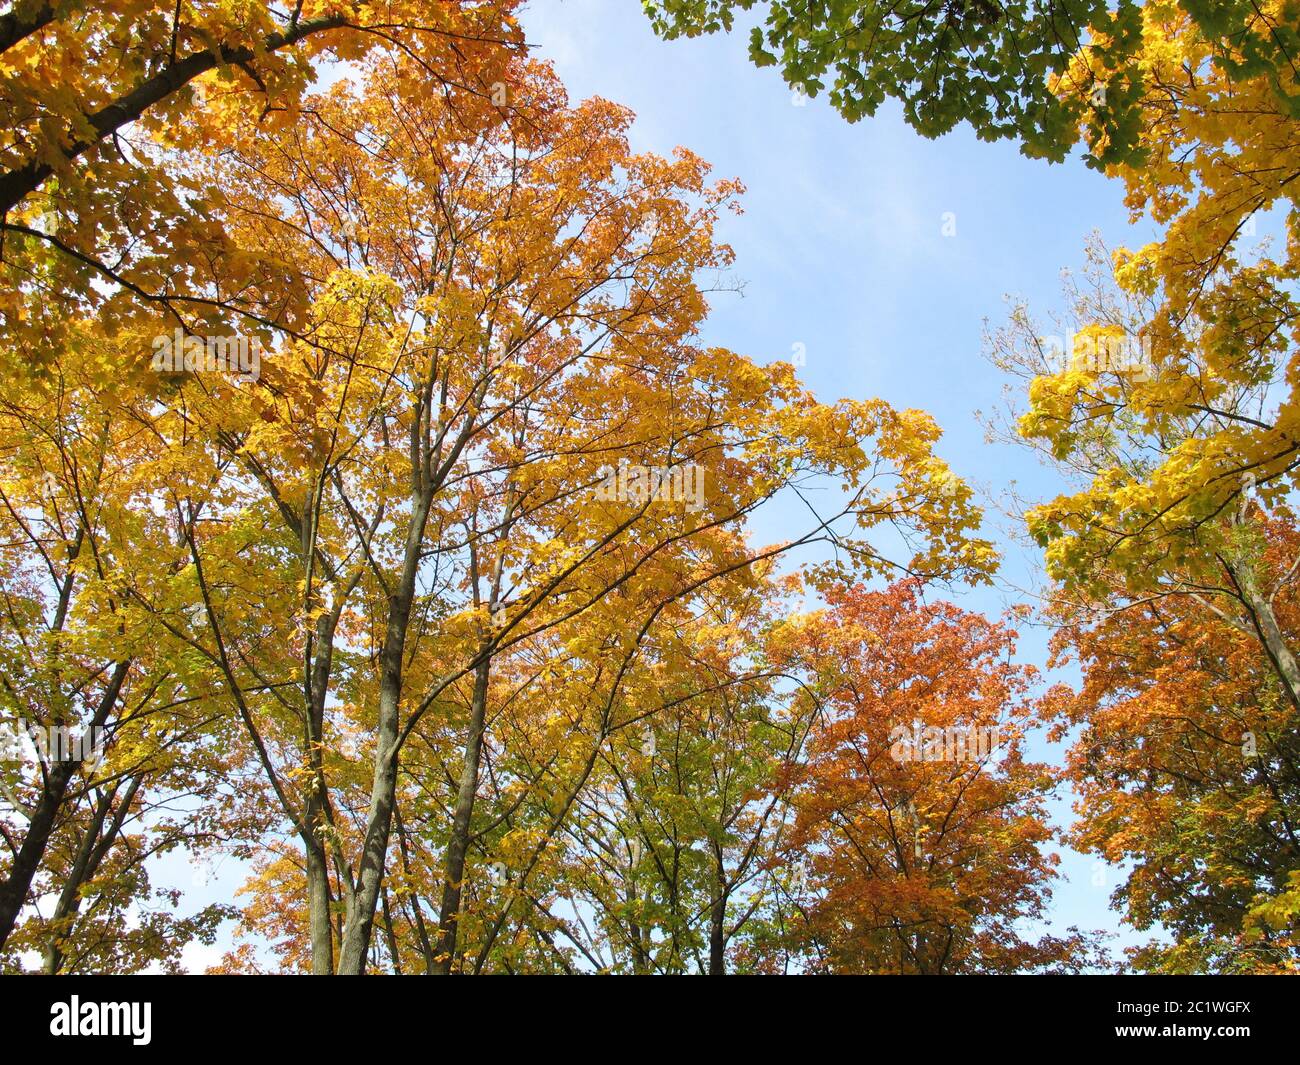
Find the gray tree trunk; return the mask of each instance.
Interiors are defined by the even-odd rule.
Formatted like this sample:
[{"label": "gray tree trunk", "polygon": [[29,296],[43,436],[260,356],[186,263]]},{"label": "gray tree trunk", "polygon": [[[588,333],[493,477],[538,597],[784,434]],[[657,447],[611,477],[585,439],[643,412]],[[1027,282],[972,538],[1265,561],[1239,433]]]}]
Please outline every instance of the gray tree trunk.
[{"label": "gray tree trunk", "polygon": [[444,865],[445,875],[439,924],[439,940],[434,972],[444,975],[452,973],[457,941],[457,925],[463,889],[463,880],[480,765],[490,671],[490,657],[484,657],[475,670],[475,679],[461,773],[450,838],[447,845]]}]

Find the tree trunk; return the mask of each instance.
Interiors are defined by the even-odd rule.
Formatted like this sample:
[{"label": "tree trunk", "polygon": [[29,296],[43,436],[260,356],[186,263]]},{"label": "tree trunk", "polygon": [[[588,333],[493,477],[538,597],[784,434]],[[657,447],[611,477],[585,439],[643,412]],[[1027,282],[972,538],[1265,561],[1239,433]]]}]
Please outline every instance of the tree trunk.
[{"label": "tree trunk", "polygon": [[366,833],[359,865],[356,888],[349,897],[338,968],[340,975],[363,975],[384,873],[395,802],[405,643],[413,601],[422,541],[433,493],[427,486],[416,499],[406,539],[403,567],[397,588],[390,598],[385,638],[380,657],[380,683],[374,772]]},{"label": "tree trunk", "polygon": [[710,921],[710,944],[709,975],[725,975],[725,958],[726,936],[725,928],[726,910],[729,892],[725,877],[723,865],[723,855],[720,847],[715,847],[716,875],[716,895],[711,906]]},{"label": "tree trunk", "polygon": [[435,963],[435,972],[444,975],[452,973],[457,941],[457,926],[462,895],[464,871],[479,773],[490,670],[490,657],[484,657],[475,670],[475,678],[461,774],[451,833],[446,850],[444,866],[445,875],[439,924],[439,941]]},{"label": "tree trunk", "polygon": [[1300,710],[1300,664],[1288,645],[1277,620],[1272,604],[1259,588],[1252,565],[1229,562],[1228,568],[1252,616],[1252,621],[1262,645],[1293,706]]},{"label": "tree trunk", "polygon": [[322,748],[325,704],[329,687],[336,616],[321,614],[316,624],[317,646],[308,677],[307,753],[312,775],[312,784],[305,811],[305,824],[309,836],[303,840],[307,881],[311,954],[311,971],[313,975],[331,975],[334,970],[333,931],[330,912],[333,900],[329,876],[326,840],[330,828]]},{"label": "tree trunk", "polygon": [[[402,651],[399,637],[395,652],[386,646],[379,702],[379,713],[374,773],[366,834],[362,851],[356,889],[349,900],[347,916],[340,948],[339,974],[360,975],[364,973],[385,864],[396,791]],[[394,622],[390,619],[388,641],[392,642]]]},{"label": "tree trunk", "polygon": [[331,908],[332,902],[326,852],[323,843],[318,839],[305,844],[305,858],[308,893],[312,975],[331,975],[333,971],[333,932],[331,924]]}]

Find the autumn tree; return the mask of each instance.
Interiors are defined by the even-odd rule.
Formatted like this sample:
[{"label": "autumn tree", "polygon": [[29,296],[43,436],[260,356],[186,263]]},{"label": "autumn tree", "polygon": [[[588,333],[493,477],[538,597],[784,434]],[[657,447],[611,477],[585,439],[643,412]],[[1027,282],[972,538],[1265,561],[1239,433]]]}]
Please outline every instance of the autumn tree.
[{"label": "autumn tree", "polygon": [[796,696],[819,704],[804,758],[788,765],[795,817],[784,858],[795,872],[784,877],[785,945],[801,968],[819,972],[924,974],[1079,970],[1094,960],[1083,936],[1027,938],[1022,925],[1045,915],[1056,858],[1048,849],[1053,836],[1044,804],[1054,785],[1050,767],[1025,760],[1024,741],[1036,715],[1033,667],[1013,663],[1015,630],[944,602],[926,603],[916,582],[902,581],[876,592],[857,585],[827,592],[827,608],[803,620],[800,635],[812,682]]},{"label": "autumn tree", "polygon": [[302,100],[321,72],[384,50],[409,56],[431,91],[474,93],[490,99],[506,58],[522,46],[512,0],[483,4],[444,0],[242,3],[201,0],[105,3],[18,0],[0,23],[0,112],[6,133],[0,155],[0,270],[3,279],[0,324],[21,350],[8,355],[6,374],[25,373],[57,359],[64,321],[96,312],[115,327],[153,318],[206,335],[270,324],[291,328],[305,309],[298,264],[237,240],[221,224],[205,167],[178,169],[168,151],[217,120],[238,127],[288,128],[298,121]]},{"label": "autumn tree", "polygon": [[[1144,60],[1149,69],[1141,135],[1149,159],[1144,167],[1117,166],[1135,210],[1148,209],[1166,228],[1161,239],[1139,250],[1115,252],[1112,275],[1118,290],[1080,329],[1083,346],[1034,379],[1020,430],[1056,459],[1089,471],[1079,490],[1034,509],[1029,521],[1054,577],[1080,588],[1109,571],[1122,574],[1128,591],[1137,596],[1170,579],[1225,585],[1248,606],[1293,698],[1300,694],[1300,673],[1236,542],[1243,497],[1256,496],[1267,509],[1282,500],[1293,485],[1296,467],[1292,385],[1300,320],[1291,290],[1297,271],[1293,186],[1295,122],[1278,93],[1296,89],[1294,71],[1232,77],[1212,60],[1222,48],[1170,4],[1147,8]],[[1277,205],[1291,235],[1279,249],[1250,242],[1251,218]],[[1253,68],[1245,53],[1235,56],[1241,70]],[[1236,120],[1244,108],[1254,116],[1244,125]]]},{"label": "autumn tree", "polygon": [[[1296,70],[1269,50],[1294,36],[1294,6],[1259,5],[1242,33],[1221,37],[1208,32],[1199,14],[1169,3],[1144,8],[1139,138],[1143,163],[1118,162],[1110,172],[1125,183],[1135,215],[1146,210],[1164,228],[1160,238],[1137,250],[1091,248],[1083,282],[1069,285],[1067,324],[1050,345],[1024,306],[992,340],[994,360],[1027,383],[1028,405],[1015,419],[1019,436],[1065,476],[1066,492],[1028,509],[1028,528],[1046,553],[1053,613],[1090,669],[1078,713],[1093,715],[1092,750],[1075,752],[1072,779],[1086,797],[1078,837],[1104,854],[1129,852],[1139,866],[1118,897],[1142,928],[1166,915],[1179,938],[1173,951],[1142,954],[1143,963],[1187,970],[1286,963],[1285,870],[1295,864],[1289,839],[1249,838],[1263,770],[1236,748],[1247,717],[1267,724],[1269,758],[1286,764],[1300,707],[1300,670],[1285,605],[1293,564],[1288,527],[1297,465],[1293,421],[1297,338],[1294,166]],[[1167,897],[1168,886],[1187,872],[1159,847],[1183,846],[1216,903],[1198,914]],[[1196,695],[1173,684],[1165,662],[1214,674],[1226,688]],[[1108,818],[1150,831],[1151,844],[1102,843],[1094,828]],[[1132,647],[1133,662],[1154,672],[1103,681],[1118,646]],[[1172,833],[1136,815],[1163,802],[1184,811]],[[1095,56],[1085,48],[1058,89],[1063,92],[1096,74]],[[1121,760],[1115,749],[1143,728],[1149,731],[1115,778],[1107,775]],[[1204,737],[1151,713],[1157,705],[1201,725]],[[1287,234],[1281,243],[1257,239],[1268,216],[1280,220]],[[1244,849],[1235,850],[1201,814],[1221,817]],[[1223,660],[1212,660],[1199,642],[1211,633],[1223,637]],[[1214,787],[1231,813],[1211,814],[1200,795]],[[1138,627],[1155,624],[1151,640],[1137,646]],[[1094,142],[1105,135],[1093,120],[1082,129]],[[1266,935],[1257,904],[1277,923]],[[1282,949],[1262,962],[1267,943]],[[1287,805],[1283,787],[1272,800]]]},{"label": "autumn tree", "polygon": [[563,925],[566,936],[580,929],[582,958],[603,972],[725,974],[773,885],[773,866],[791,818],[779,777],[784,766],[798,761],[811,721],[788,712],[793,703],[782,692],[800,682],[781,643],[786,613],[794,610],[791,587],[762,567],[739,587],[712,588],[645,652],[653,662],[652,686],[630,698],[628,725],[603,757],[592,785],[580,799],[565,832],[573,844],[553,883],[572,914]]},{"label": "autumn tree", "polygon": [[[1069,836],[1077,848],[1129,869],[1112,895],[1127,922],[1142,930],[1158,928],[1167,934],[1130,953],[1135,967],[1153,972],[1294,972],[1297,968],[1300,861],[1296,838],[1300,786],[1296,713],[1258,639],[1205,602],[1182,596],[1149,601],[1087,620],[1067,614],[1054,640],[1057,662],[1077,659],[1085,671],[1080,691],[1054,704],[1055,736],[1074,736],[1066,767],[1079,814]],[[1296,609],[1292,572],[1298,544],[1293,522],[1275,519],[1265,524],[1261,572],[1273,592],[1283,630],[1294,640]]]},{"label": "autumn tree", "polygon": [[[8,808],[0,820],[6,847],[0,857],[0,943],[8,966],[26,950],[42,954],[44,971],[132,971],[155,961],[173,965],[190,937],[208,938],[227,907],[217,906],[193,916],[175,915],[176,892],[161,899],[150,885],[147,860],[180,847],[201,855],[256,823],[268,827],[238,801],[237,762],[222,754],[222,712],[212,690],[193,683],[193,661],[160,644],[164,632],[132,601],[120,578],[128,568],[139,588],[165,586],[175,561],[174,537],[164,498],[167,464],[155,453],[156,438],[134,414],[149,389],[113,364],[114,345],[89,323],[78,323],[62,361],[40,381],[11,387],[0,403],[0,597],[0,723],[7,740],[0,778]],[[147,919],[128,933],[126,922],[133,911]]]}]

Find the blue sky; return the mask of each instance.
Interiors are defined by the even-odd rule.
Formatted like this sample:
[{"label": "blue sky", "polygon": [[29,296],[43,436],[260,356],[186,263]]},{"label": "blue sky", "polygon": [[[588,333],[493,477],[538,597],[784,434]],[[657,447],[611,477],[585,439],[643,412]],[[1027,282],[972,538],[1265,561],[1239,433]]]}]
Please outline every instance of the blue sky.
[{"label": "blue sky", "polygon": [[[574,100],[598,95],[630,107],[638,116],[631,133],[633,148],[665,154],[681,144],[713,163],[715,177],[738,177],[747,185],[743,216],[725,218],[718,234],[737,251],[732,281],[743,283],[743,294],[716,294],[704,339],[764,362],[790,358],[794,344],[803,344],[807,362],[800,373],[821,399],[880,396],[896,406],[929,410],[945,430],[939,451],[961,477],[995,497],[1016,481],[1018,491],[1035,498],[1053,493],[1055,483],[1030,454],[1016,447],[987,443],[974,411],[997,406],[1005,380],[980,354],[983,323],[998,325],[1008,312],[1004,294],[1025,298],[1040,317],[1060,308],[1060,270],[1082,266],[1085,240],[1095,229],[1110,246],[1143,244],[1155,234],[1148,221],[1131,227],[1121,184],[1085,167],[1077,155],[1061,165],[1025,159],[1012,142],[981,143],[966,126],[932,142],[906,126],[899,107],[887,103],[875,117],[850,126],[822,98],[798,102],[775,68],[757,69],[748,60],[745,33],[666,42],[656,39],[636,0],[532,0],[522,18],[537,55],[552,61]],[[1149,938],[1122,928],[1107,902],[1118,872],[1067,850],[1055,890],[1051,927],[1115,930],[1114,949]],[[1039,558],[1007,541],[993,507],[987,532],[1000,542],[1005,558],[998,588],[949,594],[963,606],[996,614],[1019,598],[1014,589],[1034,584]],[[807,524],[801,515],[779,512],[766,515],[754,531],[765,541]],[[1042,664],[1046,632],[1022,626],[1021,658]],[[1059,761],[1060,752],[1040,743],[1036,756]],[[1054,806],[1058,818],[1069,818],[1069,795]]]}]

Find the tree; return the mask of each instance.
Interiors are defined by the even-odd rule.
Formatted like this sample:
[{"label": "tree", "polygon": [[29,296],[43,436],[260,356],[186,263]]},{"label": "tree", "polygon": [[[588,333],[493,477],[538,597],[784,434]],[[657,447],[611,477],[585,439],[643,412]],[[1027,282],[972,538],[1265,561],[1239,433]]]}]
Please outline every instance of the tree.
[{"label": "tree", "polygon": [[774,861],[790,819],[786,793],[777,780],[783,767],[799,759],[810,721],[787,712],[793,704],[780,690],[799,683],[781,639],[796,582],[777,579],[765,565],[738,586],[711,587],[688,605],[688,611],[645,652],[653,662],[652,686],[629,697],[627,725],[602,757],[600,767],[565,830],[570,845],[554,873],[551,891],[581,920],[581,956],[604,972],[725,974],[729,959],[742,955],[750,923],[774,888]]},{"label": "tree", "polygon": [[[167,585],[175,560],[163,498],[168,464],[152,451],[153,438],[132,413],[142,396],[140,379],[120,376],[111,359],[113,345],[89,323],[73,323],[71,342],[58,366],[41,381],[11,384],[0,405],[0,604],[0,721],[7,742],[0,778],[9,808],[0,818],[6,851],[0,857],[0,941],[8,966],[27,949],[43,954],[46,972],[174,962],[190,936],[207,937],[224,907],[173,920],[166,907],[153,911],[145,860],[182,845],[199,854],[222,843],[249,815],[239,804],[230,761],[221,754],[216,692],[193,683],[192,661],[160,642],[161,629],[132,602],[122,579],[128,568],[138,589]],[[114,947],[103,925],[120,928],[125,912],[144,905],[148,920]],[[31,904],[46,895],[55,899],[43,912]]]},{"label": "tree", "polygon": [[1084,132],[1091,166],[1123,164],[1139,168],[1151,143],[1138,136],[1148,92],[1155,85],[1146,44],[1163,20],[1181,20],[1203,40],[1217,79],[1232,84],[1262,79],[1275,90],[1271,106],[1300,117],[1300,94],[1295,93],[1293,60],[1300,42],[1292,0],[1255,3],[1250,0],[1157,0],[1153,2],[1088,0],[904,0],[829,3],[824,0],[642,0],[656,32],[668,39],[732,30],[738,17],[760,7],[766,15],[749,33],[749,57],[758,66],[779,65],[789,86],[812,97],[829,88],[829,101],[849,122],[873,115],[886,99],[900,100],[907,123],[927,137],[937,137],[966,120],[983,140],[1014,139],[1026,155],[1061,161]]},{"label": "tree", "polygon": [[[1173,935],[1131,952],[1135,966],[1153,972],[1294,972],[1300,963],[1297,828],[1300,799],[1296,713],[1258,641],[1202,602],[1183,596],[1150,601],[1088,621],[1068,616],[1053,640],[1057,662],[1078,658],[1085,672],[1079,693],[1056,692],[1054,737],[1074,736],[1065,772],[1076,793],[1079,818],[1069,834],[1073,845],[1113,863],[1132,863],[1112,897],[1129,923],[1142,930],[1158,925]],[[1264,573],[1272,584],[1284,576],[1297,552],[1297,534],[1291,521],[1267,522]],[[1296,612],[1294,586],[1281,579],[1276,609],[1289,638],[1293,639]]]},{"label": "tree", "polygon": [[[1135,213],[1146,209],[1165,228],[1161,238],[1136,251],[1091,249],[1085,285],[1069,287],[1072,340],[1048,346],[1022,306],[993,341],[995,362],[1028,381],[1029,406],[1017,419],[1018,433],[1068,478],[1068,491],[1028,510],[1029,530],[1045,550],[1055,619],[1088,667],[1087,684],[1068,720],[1090,722],[1086,744],[1072,755],[1072,778],[1086,798],[1075,839],[1109,857],[1130,856],[1138,865],[1116,897],[1139,928],[1167,920],[1178,942],[1138,954],[1141,965],[1182,971],[1290,966],[1292,841],[1256,820],[1261,809],[1286,824],[1289,785],[1285,783],[1300,702],[1300,670],[1286,604],[1294,560],[1289,499],[1295,485],[1296,251],[1293,238],[1280,250],[1251,239],[1264,212],[1274,211],[1292,234],[1298,220],[1293,186],[1297,74],[1283,54],[1295,31],[1293,5],[1224,6],[1223,19],[1245,18],[1244,28],[1217,38],[1205,26],[1221,14],[1205,5],[1148,4],[1143,13],[1144,90],[1137,129],[1142,161],[1115,164]],[[1241,735],[1259,728],[1260,762],[1242,757]],[[1086,48],[1075,60],[1071,83],[1086,81],[1094,60]],[[1175,896],[1180,883],[1208,896],[1204,909]],[[1184,685],[1169,665],[1202,679],[1203,692]],[[1152,811],[1178,809],[1171,826],[1157,825]],[[1095,142],[1106,135],[1089,120],[1084,131]]]},{"label": "tree", "polygon": [[[1279,256],[1238,243],[1254,213],[1281,205],[1289,228],[1296,226],[1293,155],[1295,116],[1280,102],[1297,84],[1290,68],[1235,79],[1216,61],[1221,46],[1204,38],[1192,19],[1165,5],[1146,10],[1146,52],[1150,89],[1143,101],[1141,139],[1150,161],[1143,167],[1117,166],[1135,210],[1148,207],[1167,228],[1163,238],[1134,253],[1122,249],[1114,256],[1113,277],[1121,292],[1094,311],[1069,364],[1046,370],[1030,385],[1030,406],[1020,424],[1023,435],[1091,472],[1082,490],[1034,509],[1029,520],[1054,576],[1080,588],[1110,572],[1122,574],[1128,592],[1137,596],[1170,579],[1230,585],[1231,594],[1246,601],[1294,699],[1300,691],[1300,671],[1277,631],[1238,541],[1242,498],[1255,495],[1267,509],[1281,501],[1296,481],[1294,374],[1300,319],[1291,289],[1300,267],[1293,239]],[[1255,69],[1248,50],[1232,53],[1237,70]],[[1234,120],[1244,109],[1253,116],[1244,126]],[[1267,6],[1263,20],[1281,11]]]},{"label": "tree", "polygon": [[[1052,91],[1051,76],[1065,73],[1075,52],[1100,28],[1113,39],[1096,53],[1106,57],[1113,88],[1109,103],[1117,124],[1126,121],[1141,83],[1132,58],[1140,32],[1139,4],[1125,0],[1112,8],[1102,0],[1018,0],[1012,4],[975,0],[844,3],[738,0],[644,0],[656,32],[668,38],[732,30],[737,15],[761,7],[766,15],[749,33],[749,56],[757,66],[779,65],[789,86],[812,97],[828,89],[830,104],[851,122],[873,115],[886,99],[900,100],[906,121],[926,137],[940,136],[966,120],[983,139],[1018,139],[1026,155],[1062,160],[1075,142],[1082,104]],[[1104,156],[1106,162],[1124,148],[1121,144]]]},{"label": "tree", "polygon": [[204,167],[178,174],[164,147],[195,143],[214,124],[288,128],[298,121],[303,98],[325,63],[353,63],[381,50],[404,54],[420,66],[422,83],[434,91],[492,95],[507,57],[522,47],[511,0],[486,5],[444,0],[398,0],[275,5],[208,1],[97,3],[20,0],[0,24],[0,112],[7,134],[0,156],[0,271],[4,281],[0,323],[24,357],[6,359],[5,374],[38,372],[58,356],[62,322],[99,310],[106,325],[158,318],[202,334],[218,324],[291,326],[304,309],[296,265],[231,239],[216,217]]},{"label": "tree", "polygon": [[1037,710],[1028,695],[1036,671],[1012,662],[1015,631],[945,603],[925,604],[915,583],[903,580],[879,592],[855,585],[828,593],[828,609],[805,619],[800,638],[813,681],[806,696],[818,704],[805,759],[789,765],[795,821],[785,849],[787,864],[801,871],[788,877],[788,940],[810,970],[840,973],[939,973],[1079,970],[1092,962],[1089,941],[1083,936],[1025,938],[1019,924],[1044,914],[1056,857],[1044,850],[1053,835],[1044,804],[1054,785],[1049,767],[1024,760],[1023,741]]}]

